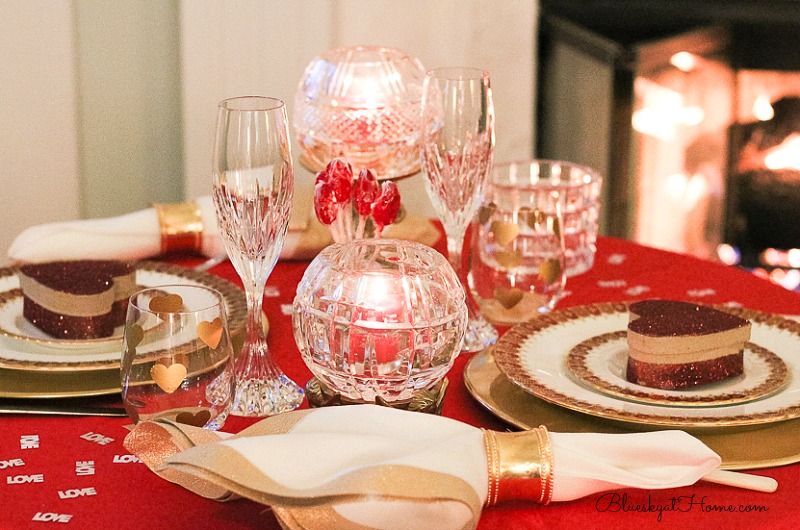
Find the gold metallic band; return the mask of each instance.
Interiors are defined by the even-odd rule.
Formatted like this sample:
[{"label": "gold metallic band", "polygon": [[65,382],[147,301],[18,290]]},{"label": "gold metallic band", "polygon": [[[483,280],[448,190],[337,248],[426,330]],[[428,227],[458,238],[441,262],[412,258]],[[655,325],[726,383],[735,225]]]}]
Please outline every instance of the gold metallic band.
[{"label": "gold metallic band", "polygon": [[157,212],[161,236],[161,253],[164,254],[168,252],[182,250],[201,251],[203,227],[201,210],[196,203],[175,203],[169,204],[157,203],[153,205]]},{"label": "gold metallic band", "polygon": [[553,456],[551,443],[548,431],[544,425],[540,425],[535,431],[539,442],[539,446],[541,465],[542,488],[540,502],[541,504],[546,505],[552,501],[554,476],[553,471]]},{"label": "gold metallic band", "polygon": [[538,428],[528,431],[509,433],[483,430],[488,470],[488,490],[486,506],[492,506],[500,502],[514,500],[527,500],[547,505],[551,500],[553,491],[553,459],[548,432],[543,425]]},{"label": "gold metallic band", "polygon": [[486,502],[486,506],[492,506],[496,504],[498,499],[500,472],[500,457],[495,436],[495,432],[490,430],[482,429],[484,436],[484,443],[487,456],[488,474],[488,490]]}]

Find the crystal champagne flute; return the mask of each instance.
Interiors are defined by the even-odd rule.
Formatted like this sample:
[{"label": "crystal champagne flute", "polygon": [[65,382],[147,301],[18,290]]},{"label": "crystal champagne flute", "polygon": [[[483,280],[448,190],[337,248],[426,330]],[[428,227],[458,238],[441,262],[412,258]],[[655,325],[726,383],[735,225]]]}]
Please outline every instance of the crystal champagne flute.
[{"label": "crystal champagne flute", "polygon": [[[422,105],[421,163],[425,176],[426,189],[439,218],[443,224],[447,238],[448,260],[465,286],[462,257],[465,233],[481,203],[483,194],[489,178],[494,148],[494,111],[489,75],[482,69],[451,67],[429,70],[424,81]],[[462,350],[469,352],[479,351],[496,342],[498,334],[496,329],[482,317],[472,300],[468,303],[469,322]]]},{"label": "crystal champagne flute", "polygon": [[240,416],[268,416],[292,410],[299,406],[305,396],[302,388],[284,374],[272,358],[262,326],[262,303],[266,282],[277,260],[285,239],[293,196],[293,170],[287,119],[284,103],[279,99],[257,96],[246,96],[224,100],[219,104],[213,160],[213,197],[220,229],[227,252],[244,285],[248,304],[248,319],[244,344],[235,362],[236,391],[231,413]]}]

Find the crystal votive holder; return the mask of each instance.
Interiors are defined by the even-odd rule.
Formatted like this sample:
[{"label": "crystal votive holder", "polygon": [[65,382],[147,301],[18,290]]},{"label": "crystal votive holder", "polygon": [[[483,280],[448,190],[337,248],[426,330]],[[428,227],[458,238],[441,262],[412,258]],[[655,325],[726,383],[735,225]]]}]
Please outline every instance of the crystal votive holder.
[{"label": "crystal votive holder", "polygon": [[408,400],[432,388],[444,378],[460,351],[467,322],[465,292],[452,268],[443,256],[431,248],[415,242],[386,239],[364,239],[329,246],[316,257],[306,271],[298,287],[293,309],[294,335],[303,359],[314,376],[327,388],[336,392],[347,402],[392,404]]},{"label": "crystal votive holder", "polygon": [[375,46],[353,46],[325,51],[310,62],[299,82],[296,92],[293,124],[297,134],[301,163],[312,171],[320,171],[332,158],[341,157],[347,159],[357,169],[374,169],[379,180],[397,178],[413,174],[419,170],[419,117],[425,68],[419,60],[400,50]]},{"label": "crystal votive holder", "polygon": [[571,277],[584,273],[591,269],[593,265],[599,228],[603,179],[599,172],[591,168],[565,161],[553,160],[535,160],[529,160],[494,164],[491,177],[493,186],[499,190],[493,199],[500,210],[508,210],[517,197],[513,189],[524,189],[535,188],[540,195],[548,195],[555,192],[559,197],[565,248],[566,276]]}]

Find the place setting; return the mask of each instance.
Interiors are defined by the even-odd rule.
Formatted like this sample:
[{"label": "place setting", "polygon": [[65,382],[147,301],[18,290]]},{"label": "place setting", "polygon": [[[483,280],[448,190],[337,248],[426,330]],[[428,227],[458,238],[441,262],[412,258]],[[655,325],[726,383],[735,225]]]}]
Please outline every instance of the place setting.
[{"label": "place setting", "polygon": [[[699,429],[704,428],[751,426],[791,419],[799,416],[796,381],[789,375],[799,368],[791,352],[800,344],[796,322],[755,311],[735,310],[753,323],[752,345],[746,348],[746,364],[754,373],[736,377],[707,391],[661,393],[640,385],[622,384],[623,379],[616,381],[609,363],[613,363],[614,348],[608,348],[606,359],[599,361],[598,366],[605,364],[603,373],[616,384],[604,383],[580,362],[585,360],[586,341],[601,348],[608,337],[603,335],[625,329],[629,320],[626,304],[599,304],[555,312],[529,325],[510,330],[508,337],[495,348],[495,358],[500,368],[512,381],[541,398],[571,409],[618,421],[648,425],[669,426]],[[727,391],[736,394],[738,387],[740,399],[730,398],[731,403],[714,403],[714,399],[725,401]],[[699,407],[705,397],[709,401]]]},{"label": "place setting", "polygon": [[[105,336],[99,337],[76,338],[51,335],[35,325],[23,313],[25,294],[20,287],[19,270],[16,266],[0,270],[0,342],[0,396],[10,398],[46,398],[87,396],[119,393],[119,364],[124,325],[124,309]],[[152,261],[131,262],[129,294],[138,289],[178,283],[210,287],[223,293],[225,305],[237,337],[241,336],[245,317],[244,295],[237,286],[219,277],[177,265]],[[155,343],[146,346],[153,352],[162,347]]]},{"label": "place setting", "polygon": [[791,374],[798,369],[794,353],[800,338],[797,322],[779,316],[751,310],[724,308],[752,322],[752,337],[744,349],[744,374],[693,389],[665,390],[632,383],[626,377],[628,303],[609,303],[573,307],[553,312],[510,329],[496,346],[470,360],[463,374],[467,388],[476,400],[505,421],[519,428],[530,428],[532,422],[547,420],[555,428],[616,433],[680,428],[697,436],[722,456],[722,466],[729,469],[747,469],[778,466],[800,460],[800,453],[793,442],[800,428],[797,389]]}]

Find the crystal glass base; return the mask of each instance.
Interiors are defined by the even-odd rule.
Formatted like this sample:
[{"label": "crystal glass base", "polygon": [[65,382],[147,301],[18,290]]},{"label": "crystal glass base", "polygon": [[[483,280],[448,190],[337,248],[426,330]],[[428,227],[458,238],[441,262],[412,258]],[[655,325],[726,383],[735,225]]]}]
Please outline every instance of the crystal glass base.
[{"label": "crystal glass base", "polygon": [[273,380],[263,380],[251,379],[237,382],[234,400],[230,413],[235,416],[254,417],[270,416],[293,410],[300,406],[304,397],[304,390],[286,376],[281,376]]},{"label": "crystal glass base", "polygon": [[449,383],[447,377],[441,380],[433,386],[419,392],[412,398],[400,401],[388,402],[378,396],[374,401],[356,400],[348,398],[332,389],[315,377],[306,384],[306,393],[310,408],[330,406],[362,404],[375,404],[405,410],[441,415],[444,398]]},{"label": "crystal glass base", "polygon": [[484,318],[480,315],[477,315],[470,311],[470,315],[461,352],[474,353],[482,351],[497,342],[499,335],[498,331]]}]

